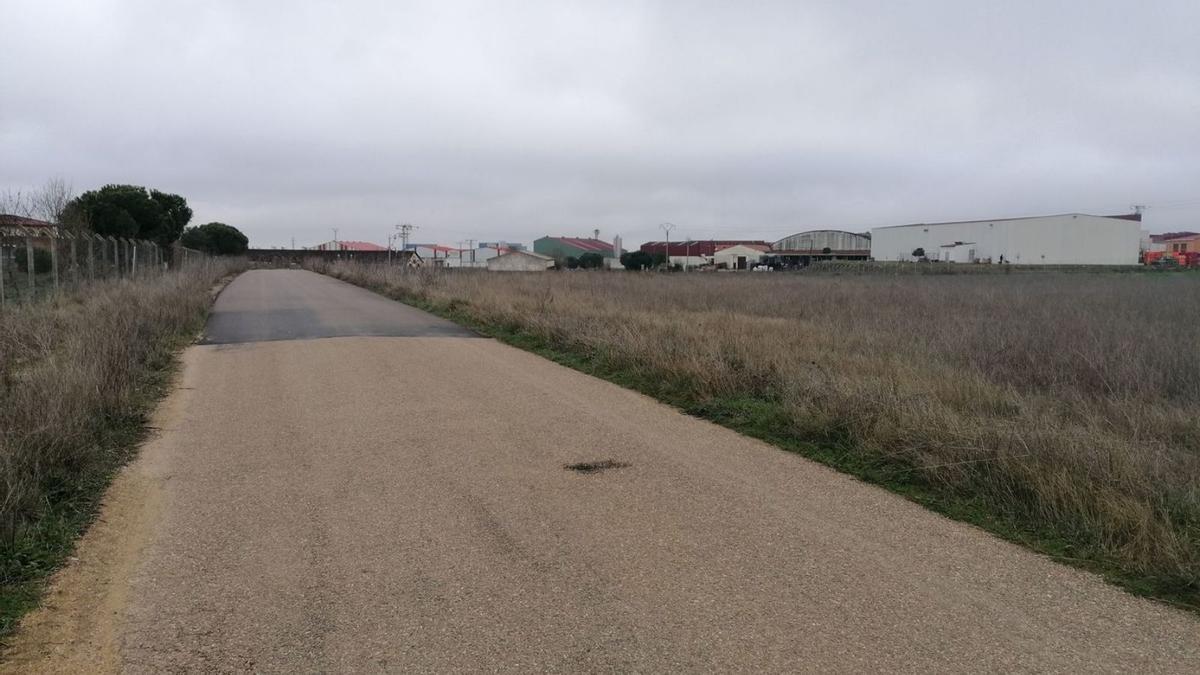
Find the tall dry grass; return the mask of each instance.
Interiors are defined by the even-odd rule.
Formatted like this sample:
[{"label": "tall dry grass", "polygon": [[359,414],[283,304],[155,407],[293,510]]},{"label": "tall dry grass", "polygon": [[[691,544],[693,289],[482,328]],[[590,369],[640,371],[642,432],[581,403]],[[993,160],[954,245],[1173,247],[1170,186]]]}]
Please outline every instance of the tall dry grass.
[{"label": "tall dry grass", "polygon": [[[59,501],[92,498],[80,487],[114,465],[114,454],[128,450],[112,443],[116,436],[129,436],[148,408],[148,388],[155,376],[165,371],[181,341],[202,328],[214,282],[239,263],[213,260],[190,265],[185,271],[165,273],[145,279],[100,281],[40,302],[8,306],[0,316],[0,542],[11,552],[25,532],[46,514],[63,505]],[[22,574],[5,567],[5,574]]]},{"label": "tall dry grass", "polygon": [[979,518],[1049,539],[1060,556],[1089,558],[1153,593],[1196,600],[1200,589],[1200,275],[1073,273],[927,276],[583,273],[505,274],[434,272],[402,274],[379,267],[337,263],[324,272],[390,294],[467,312],[474,320],[504,331],[521,331],[558,348],[678,384],[696,401],[751,397],[782,411],[787,434],[841,445],[859,461],[904,468],[912,481],[978,510]]}]

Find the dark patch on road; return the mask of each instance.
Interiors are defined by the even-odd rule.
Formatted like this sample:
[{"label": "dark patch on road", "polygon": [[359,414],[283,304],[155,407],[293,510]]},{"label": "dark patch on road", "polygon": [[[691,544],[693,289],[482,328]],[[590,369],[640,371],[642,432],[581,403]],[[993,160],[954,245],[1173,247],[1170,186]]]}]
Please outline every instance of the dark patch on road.
[{"label": "dark patch on road", "polygon": [[584,462],[564,465],[565,469],[584,474],[592,474],[611,469],[624,468],[631,464],[611,459],[592,462]]},{"label": "dark patch on road", "polygon": [[225,288],[216,302],[200,344],[227,344],[342,337],[479,337],[474,333],[451,322],[336,279],[301,270],[254,270],[241,275]]}]

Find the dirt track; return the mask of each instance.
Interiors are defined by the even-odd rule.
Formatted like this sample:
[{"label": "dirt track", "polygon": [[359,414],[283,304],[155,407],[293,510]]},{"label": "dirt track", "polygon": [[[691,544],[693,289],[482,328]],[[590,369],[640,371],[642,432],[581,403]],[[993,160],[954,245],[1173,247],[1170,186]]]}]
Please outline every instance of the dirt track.
[{"label": "dirt track", "polygon": [[[1193,617],[1144,600],[817,465],[494,341],[468,336],[449,324],[336,281],[299,271],[258,271],[236,279],[219,300],[212,343],[188,350],[181,387],[165,405],[163,432],[117,482],[106,513],[50,599],[18,638],[10,669],[57,669],[321,671],[575,670],[970,671],[988,670],[1193,672],[1200,661],[1200,623]],[[612,458],[630,466],[583,475],[563,465]]]}]

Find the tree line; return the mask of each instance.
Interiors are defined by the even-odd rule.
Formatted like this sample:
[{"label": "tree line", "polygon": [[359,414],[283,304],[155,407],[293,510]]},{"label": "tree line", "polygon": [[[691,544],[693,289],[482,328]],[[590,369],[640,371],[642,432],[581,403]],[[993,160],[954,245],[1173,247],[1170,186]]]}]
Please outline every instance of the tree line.
[{"label": "tree line", "polygon": [[214,255],[236,255],[246,252],[249,239],[235,227],[217,221],[189,227],[193,213],[185,198],[179,195],[135,185],[109,184],[76,196],[68,183],[60,178],[50,179],[42,188],[30,192],[12,191],[0,192],[0,213],[44,220],[55,224],[70,232],[93,232],[102,236],[146,240],[168,248],[175,243]]}]

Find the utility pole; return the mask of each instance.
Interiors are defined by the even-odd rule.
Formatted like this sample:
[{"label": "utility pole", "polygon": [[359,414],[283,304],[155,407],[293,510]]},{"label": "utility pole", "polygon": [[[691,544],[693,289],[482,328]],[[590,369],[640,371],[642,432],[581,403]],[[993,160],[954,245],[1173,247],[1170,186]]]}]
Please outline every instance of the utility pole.
[{"label": "utility pole", "polygon": [[690,270],[690,248],[693,242],[691,237],[689,236],[687,240],[685,251],[685,260],[684,271],[687,272]]},{"label": "utility pole", "polygon": [[669,240],[670,232],[677,226],[674,224],[669,222],[665,222],[659,225],[664,232],[666,237],[665,246],[665,255],[666,269],[670,271],[670,253],[669,249],[670,239]]},{"label": "utility pole", "polygon": [[406,250],[409,242],[409,236],[414,229],[418,229],[417,226],[407,223],[403,223],[395,226],[398,231],[402,244],[402,250]]},{"label": "utility pole", "polygon": [[475,258],[475,246],[476,240],[472,239],[467,239],[467,245],[471,252],[471,267],[474,268],[476,259]]},{"label": "utility pole", "polygon": [[333,242],[333,250],[340,250],[340,246],[338,244],[338,238],[339,228],[334,227],[336,228],[332,228],[333,233],[334,237]]}]

